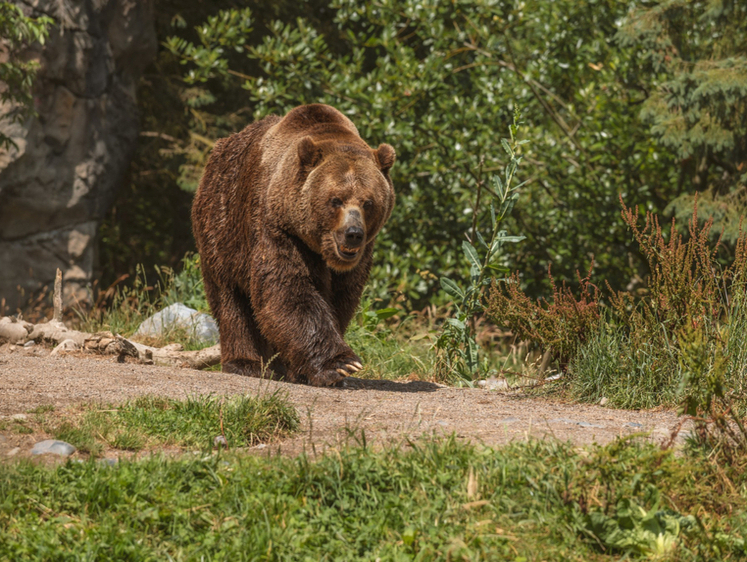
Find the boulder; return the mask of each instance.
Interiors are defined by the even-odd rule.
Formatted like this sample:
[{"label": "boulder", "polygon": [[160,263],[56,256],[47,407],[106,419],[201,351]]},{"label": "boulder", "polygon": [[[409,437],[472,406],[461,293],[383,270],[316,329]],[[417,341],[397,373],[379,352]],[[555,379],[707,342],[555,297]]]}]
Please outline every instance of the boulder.
[{"label": "boulder", "polygon": [[142,322],[134,336],[146,336],[157,337],[165,334],[174,329],[184,329],[197,340],[204,343],[212,343],[217,341],[219,337],[218,327],[214,319],[209,315],[188,307],[181,303],[176,303],[165,308]]}]

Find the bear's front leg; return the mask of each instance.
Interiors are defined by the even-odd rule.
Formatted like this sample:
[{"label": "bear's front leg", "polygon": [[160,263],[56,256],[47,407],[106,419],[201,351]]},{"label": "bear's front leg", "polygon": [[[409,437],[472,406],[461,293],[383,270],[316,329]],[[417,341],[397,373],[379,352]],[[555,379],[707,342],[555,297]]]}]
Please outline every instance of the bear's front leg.
[{"label": "bear's front leg", "polygon": [[252,304],[261,333],[279,354],[283,362],[288,368],[289,376],[293,382],[306,382],[315,386],[331,386],[362,369],[361,360],[344,341],[338,322],[332,310],[320,292],[327,270],[322,267],[323,263],[297,240],[283,236],[272,238],[266,235],[260,243],[263,248],[257,250],[252,270],[251,289]]}]

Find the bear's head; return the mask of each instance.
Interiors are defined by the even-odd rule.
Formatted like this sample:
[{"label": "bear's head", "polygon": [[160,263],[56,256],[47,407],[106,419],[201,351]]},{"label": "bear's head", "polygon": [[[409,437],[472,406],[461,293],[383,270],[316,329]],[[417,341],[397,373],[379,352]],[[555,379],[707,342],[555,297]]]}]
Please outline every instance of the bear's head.
[{"label": "bear's head", "polygon": [[367,245],[372,242],[392,212],[394,201],[394,192],[389,172],[395,160],[395,151],[389,144],[381,144],[375,151],[362,143],[315,142],[309,137],[305,137],[297,143],[297,153],[300,177],[302,181],[299,204],[304,226],[297,233],[310,248],[320,254],[330,268],[342,272],[350,270],[358,265]]}]

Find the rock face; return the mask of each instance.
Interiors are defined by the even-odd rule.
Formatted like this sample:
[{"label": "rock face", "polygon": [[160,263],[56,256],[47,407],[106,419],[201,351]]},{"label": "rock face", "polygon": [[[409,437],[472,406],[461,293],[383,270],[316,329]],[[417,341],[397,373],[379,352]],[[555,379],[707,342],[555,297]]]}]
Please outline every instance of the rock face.
[{"label": "rock face", "polygon": [[31,294],[52,283],[57,267],[63,271],[63,297],[67,303],[87,298],[85,287],[91,281],[96,261],[96,235],[98,226],[126,175],[138,135],[139,126],[135,93],[140,75],[155,54],[157,46],[153,17],[153,0],[25,0],[20,4],[27,13],[49,15],[57,21],[46,44],[31,49],[30,55],[42,64],[35,83],[35,103],[38,116],[21,125],[0,125],[19,147],[6,152],[0,149],[0,296],[12,310]]}]

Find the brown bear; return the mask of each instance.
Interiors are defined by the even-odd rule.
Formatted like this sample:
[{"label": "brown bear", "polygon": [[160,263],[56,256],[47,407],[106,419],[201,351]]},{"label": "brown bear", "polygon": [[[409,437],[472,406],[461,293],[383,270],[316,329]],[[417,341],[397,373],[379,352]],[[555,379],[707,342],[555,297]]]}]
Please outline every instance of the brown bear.
[{"label": "brown bear", "polygon": [[266,371],[275,378],[321,386],[334,384],[362,368],[361,361],[342,338],[354,314],[370,271],[375,237],[392,212],[395,197],[389,171],[395,160],[395,150],[386,143],[373,150],[362,140],[354,124],[339,111],[327,105],[315,104],[295,108],[284,117],[270,116],[215,144],[193,203],[192,220],[208,300],[219,327],[223,371],[259,377]]}]

